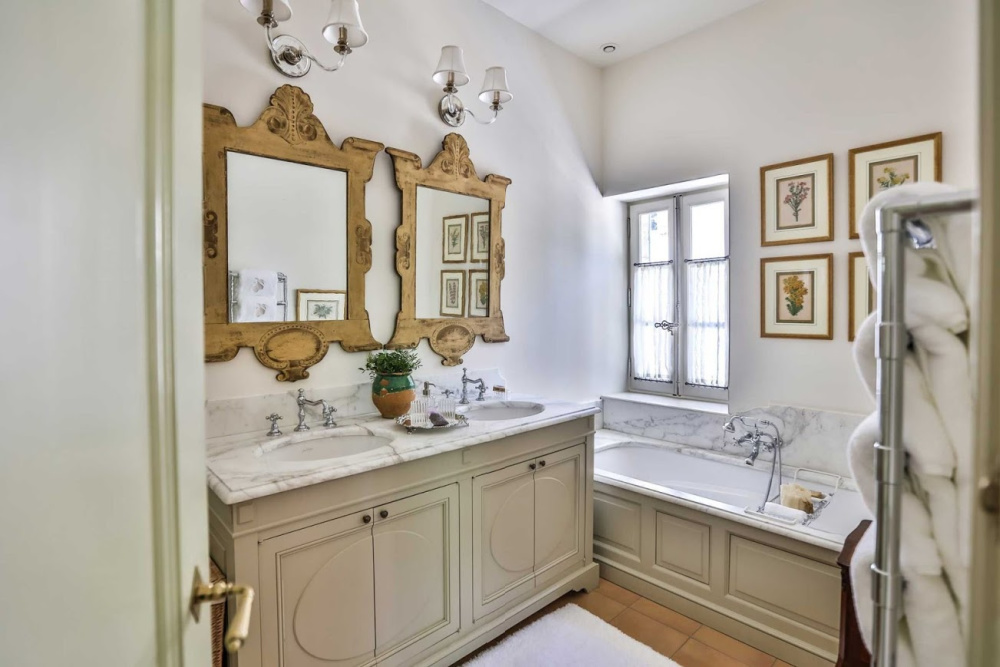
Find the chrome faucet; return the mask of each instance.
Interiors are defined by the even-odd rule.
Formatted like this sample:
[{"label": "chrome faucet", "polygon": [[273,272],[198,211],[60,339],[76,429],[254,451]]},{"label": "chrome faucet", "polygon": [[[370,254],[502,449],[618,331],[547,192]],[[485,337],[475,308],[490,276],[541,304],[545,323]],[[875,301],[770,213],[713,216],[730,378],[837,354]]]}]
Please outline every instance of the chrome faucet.
[{"label": "chrome faucet", "polygon": [[299,389],[296,401],[298,408],[298,425],[293,429],[298,432],[310,430],[310,427],[305,423],[306,419],[305,405],[313,406],[318,405],[322,405],[322,414],[324,418],[323,427],[335,427],[336,424],[333,418],[333,413],[337,412],[336,408],[323,399],[317,400],[310,400],[305,398],[304,389]]},{"label": "chrome faucet", "polygon": [[[783,446],[783,442],[778,429],[774,423],[767,420],[746,419],[739,414],[730,418],[723,427],[725,432],[735,433],[735,422],[739,421],[747,429],[753,428],[752,433],[750,430],[735,439],[736,444],[741,445],[749,442],[751,447],[750,455],[745,460],[746,465],[753,466],[761,451],[761,446],[766,451],[772,451]],[[774,429],[774,435],[760,431],[761,426],[769,427]]]},{"label": "chrome faucet", "polygon": [[467,389],[467,385],[470,384],[477,385],[479,390],[479,394],[475,401],[481,402],[485,400],[485,395],[486,387],[483,379],[472,379],[467,377],[467,368],[463,368],[462,387],[460,404],[465,405],[469,404]]}]

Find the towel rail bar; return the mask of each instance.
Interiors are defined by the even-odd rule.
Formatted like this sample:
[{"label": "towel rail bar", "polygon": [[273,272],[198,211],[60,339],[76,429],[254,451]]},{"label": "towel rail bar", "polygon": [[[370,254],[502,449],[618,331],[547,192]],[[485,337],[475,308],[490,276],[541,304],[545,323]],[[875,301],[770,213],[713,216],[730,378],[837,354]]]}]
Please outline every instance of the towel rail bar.
[{"label": "towel rail bar", "polygon": [[900,523],[902,508],[903,458],[902,425],[903,363],[908,340],[905,318],[905,290],[904,267],[907,239],[916,251],[933,250],[936,246],[928,227],[920,220],[920,216],[973,212],[979,200],[974,193],[961,192],[919,198],[907,203],[886,205],[876,210],[876,223],[878,255],[877,278],[877,302],[878,334],[876,338],[877,373],[876,378],[876,398],[879,414],[879,441],[875,448],[876,466],[876,551],[872,567],[874,616],[872,667],[895,667],[899,620],[902,607],[902,579],[900,571]]}]

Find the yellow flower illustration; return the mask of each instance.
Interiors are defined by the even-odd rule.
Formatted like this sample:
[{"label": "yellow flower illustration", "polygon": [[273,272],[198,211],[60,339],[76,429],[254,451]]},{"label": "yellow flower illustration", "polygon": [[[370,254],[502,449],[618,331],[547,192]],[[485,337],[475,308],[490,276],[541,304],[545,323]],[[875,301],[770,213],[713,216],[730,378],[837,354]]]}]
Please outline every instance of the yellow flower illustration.
[{"label": "yellow flower illustration", "polygon": [[796,275],[792,275],[782,280],[782,289],[785,295],[786,304],[789,312],[792,316],[796,315],[803,309],[805,296],[808,295],[809,291],[804,282]]},{"label": "yellow flower illustration", "polygon": [[883,176],[877,179],[880,189],[884,190],[901,185],[911,178],[908,173],[899,174],[891,167],[885,167],[883,170]]}]

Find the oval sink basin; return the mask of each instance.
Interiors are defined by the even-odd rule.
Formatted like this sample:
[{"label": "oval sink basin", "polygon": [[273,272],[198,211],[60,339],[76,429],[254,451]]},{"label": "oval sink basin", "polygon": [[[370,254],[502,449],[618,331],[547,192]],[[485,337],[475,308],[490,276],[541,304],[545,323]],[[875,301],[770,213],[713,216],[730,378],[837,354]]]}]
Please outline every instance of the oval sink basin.
[{"label": "oval sink basin", "polygon": [[509,402],[504,402],[470,406],[464,413],[470,420],[483,421],[494,421],[515,419],[529,417],[539,414],[544,411],[545,406],[537,403],[525,402]]},{"label": "oval sink basin", "polygon": [[268,448],[260,454],[271,461],[284,462],[306,462],[340,458],[368,452],[388,445],[392,440],[381,436],[352,434],[354,435],[330,435],[297,441],[293,440],[284,443],[276,442],[272,448]]}]

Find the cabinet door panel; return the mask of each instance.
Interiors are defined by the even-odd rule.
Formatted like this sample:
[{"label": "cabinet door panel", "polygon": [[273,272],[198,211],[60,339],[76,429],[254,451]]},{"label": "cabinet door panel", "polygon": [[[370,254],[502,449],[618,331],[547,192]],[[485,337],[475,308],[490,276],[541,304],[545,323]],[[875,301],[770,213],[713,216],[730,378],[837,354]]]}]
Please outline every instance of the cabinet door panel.
[{"label": "cabinet door panel", "polygon": [[582,510],[584,447],[577,446],[538,458],[538,467],[535,473],[535,526],[534,551],[536,583],[549,579],[583,558],[582,537]]},{"label": "cabinet door panel", "polygon": [[533,461],[526,461],[473,479],[473,500],[474,618],[479,618],[502,606],[506,602],[533,588],[534,545],[534,521],[535,501],[534,494]]},{"label": "cabinet door panel", "polygon": [[459,596],[458,485],[454,484],[376,508],[374,529],[376,636],[376,653],[381,656],[398,647],[427,638],[426,644],[458,631],[459,621]]},{"label": "cabinet door panel", "polygon": [[375,637],[373,544],[371,527],[362,520],[370,511],[330,521],[264,541],[260,547],[262,651],[264,664],[298,667],[332,666],[351,667],[367,663],[374,657]]}]

